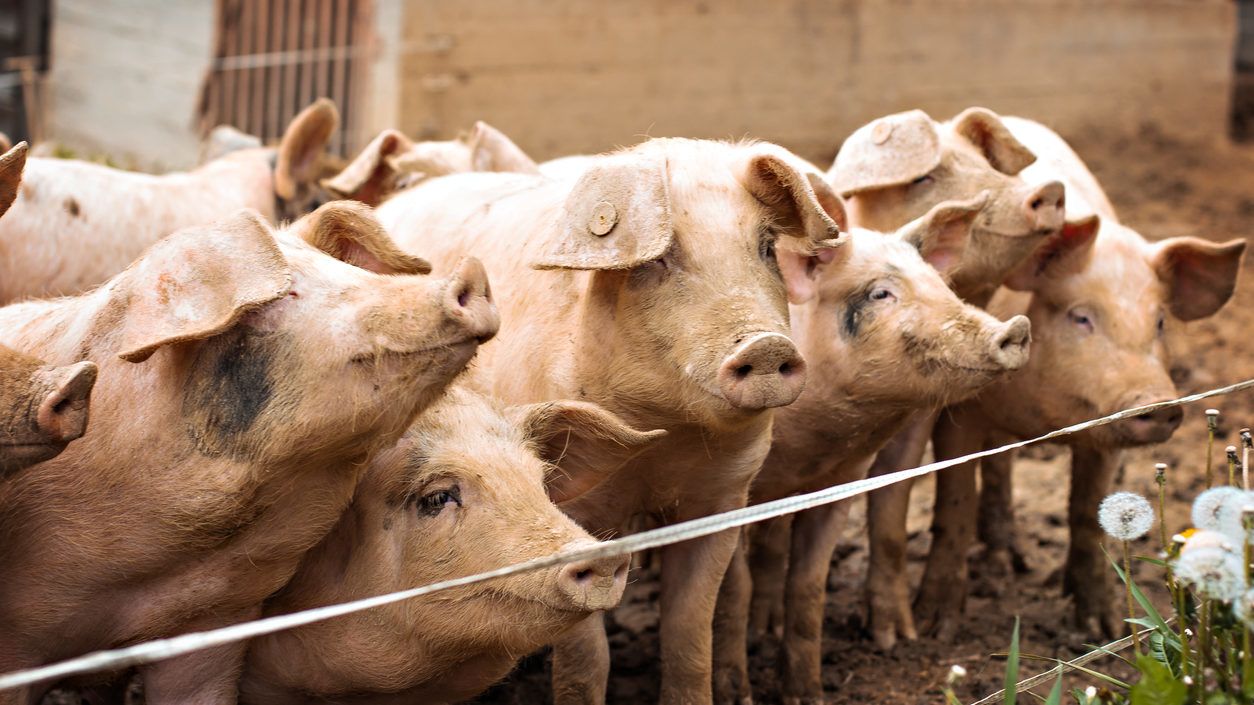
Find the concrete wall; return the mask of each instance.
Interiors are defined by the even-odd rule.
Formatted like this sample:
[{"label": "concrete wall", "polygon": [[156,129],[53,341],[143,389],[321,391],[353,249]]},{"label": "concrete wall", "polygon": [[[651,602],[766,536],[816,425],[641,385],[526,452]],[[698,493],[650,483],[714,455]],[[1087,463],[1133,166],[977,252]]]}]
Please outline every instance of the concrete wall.
[{"label": "concrete wall", "polygon": [[918,107],[942,118],[973,104],[1044,119],[1065,132],[1092,129],[1130,130],[1147,121],[1168,132],[1222,134],[1227,124],[1236,6],[1225,0],[639,0],[624,3],[569,0],[411,0],[405,14],[406,53],[401,64],[401,128],[421,136],[448,136],[482,118],[493,123],[538,157],[601,150],[638,141],[639,136],[759,137],[777,141],[817,161],[829,160],[846,134],[877,115]]},{"label": "concrete wall", "polygon": [[211,59],[215,3],[204,0],[55,0],[52,23],[52,67],[46,83],[46,126],[54,141],[86,154],[107,154],[117,161],[149,168],[183,168],[195,163],[199,144],[192,122],[202,79]]}]

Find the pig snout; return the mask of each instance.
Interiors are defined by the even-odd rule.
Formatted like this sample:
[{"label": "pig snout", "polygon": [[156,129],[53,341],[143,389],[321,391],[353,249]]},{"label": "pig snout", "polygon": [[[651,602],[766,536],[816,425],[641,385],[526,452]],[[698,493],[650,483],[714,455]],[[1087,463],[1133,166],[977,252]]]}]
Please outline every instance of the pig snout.
[{"label": "pig snout", "polygon": [[990,338],[989,349],[989,356],[994,363],[1005,370],[1016,370],[1022,367],[1028,360],[1031,336],[1030,332],[1031,328],[1029,319],[1022,315],[1017,315],[1001,325],[1000,329]]},{"label": "pig snout", "polygon": [[789,337],[775,333],[763,333],[750,338],[725,359],[719,369],[717,379],[721,393],[732,406],[750,410],[784,406],[796,400],[804,386],[806,375],[806,363]]},{"label": "pig snout", "polygon": [[445,314],[452,320],[458,323],[480,343],[488,342],[499,329],[499,315],[492,298],[487,273],[481,262],[474,257],[467,257],[461,261],[449,280],[442,302]]},{"label": "pig snout", "polygon": [[1029,222],[1033,224],[1034,229],[1038,231],[1057,230],[1063,226],[1065,215],[1064,209],[1065,201],[1065,193],[1063,184],[1057,181],[1050,181],[1030,191],[1022,203],[1022,209]]},{"label": "pig snout", "polygon": [[[579,561],[559,567],[556,579],[556,589],[559,599],[567,609],[582,611],[592,611],[610,609],[618,604],[623,594],[631,557],[625,555]],[[572,547],[582,547],[587,544],[579,544]]]},{"label": "pig snout", "polygon": [[[1167,407],[1144,413],[1115,423],[1119,432],[1127,441],[1136,444],[1148,444],[1165,442],[1171,437],[1182,421],[1183,413],[1180,407]],[[1152,404],[1171,399],[1171,396],[1142,396],[1122,403],[1119,408],[1130,408]]]}]

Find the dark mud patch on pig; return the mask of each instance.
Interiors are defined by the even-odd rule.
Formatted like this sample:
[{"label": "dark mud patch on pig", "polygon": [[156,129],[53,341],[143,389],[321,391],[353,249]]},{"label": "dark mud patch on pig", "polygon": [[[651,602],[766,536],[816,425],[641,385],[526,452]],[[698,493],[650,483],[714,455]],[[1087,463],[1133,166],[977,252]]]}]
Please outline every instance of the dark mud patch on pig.
[{"label": "dark mud patch on pig", "polygon": [[188,384],[184,392],[182,408],[189,434],[195,439],[198,450],[207,455],[245,455],[252,449],[261,434],[253,432],[259,417],[272,405],[279,382],[276,368],[292,343],[288,335],[277,333],[260,333],[243,328],[238,328],[203,345],[192,364]]}]

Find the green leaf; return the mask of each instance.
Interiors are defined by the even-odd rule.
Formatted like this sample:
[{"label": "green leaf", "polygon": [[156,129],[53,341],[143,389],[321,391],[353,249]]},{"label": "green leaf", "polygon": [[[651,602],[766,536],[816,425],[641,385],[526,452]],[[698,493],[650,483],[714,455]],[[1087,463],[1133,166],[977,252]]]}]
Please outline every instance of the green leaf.
[{"label": "green leaf", "polygon": [[1136,601],[1154,623],[1155,627],[1169,633],[1170,629],[1166,622],[1154,606],[1124,572],[1118,563],[1111,556],[1103,544],[1102,550],[1114,568],[1121,581],[1128,587]]},{"label": "green leaf", "polygon": [[1018,616],[1016,616],[1012,634],[1011,645],[1008,654],[1004,684],[1004,705],[1015,705],[1017,698],[1016,688],[1018,680],[1019,662],[1019,635],[1020,621]]},{"label": "green leaf", "polygon": [[1175,677],[1167,666],[1147,655],[1142,655],[1137,660],[1137,666],[1142,675],[1141,679],[1133,686],[1130,693],[1132,705],[1184,705],[1188,695],[1187,686]]},{"label": "green leaf", "polygon": [[1061,705],[1062,691],[1062,678],[1060,674],[1045,701],[1045,705]]}]

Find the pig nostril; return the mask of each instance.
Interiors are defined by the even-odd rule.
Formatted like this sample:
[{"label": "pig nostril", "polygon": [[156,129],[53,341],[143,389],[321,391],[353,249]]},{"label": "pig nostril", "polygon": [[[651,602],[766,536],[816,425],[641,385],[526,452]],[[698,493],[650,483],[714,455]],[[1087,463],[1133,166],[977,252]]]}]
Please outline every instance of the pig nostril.
[{"label": "pig nostril", "polygon": [[1140,414],[1134,417],[1136,420],[1143,421],[1152,421],[1154,417],[1152,412],[1148,412],[1146,413]]},{"label": "pig nostril", "polygon": [[791,374],[794,370],[793,366],[789,363],[785,362],[778,367],[778,372],[782,375],[786,376]]},{"label": "pig nostril", "polygon": [[574,575],[575,581],[581,583],[586,582],[593,577],[594,571],[589,569],[578,570]]},{"label": "pig nostril", "polygon": [[1030,208],[1033,210],[1037,210],[1044,205],[1044,199],[1039,197],[1030,202]]},{"label": "pig nostril", "polygon": [[463,286],[461,290],[458,292],[457,299],[458,304],[460,307],[464,307],[468,304],[471,294],[469,286]]},{"label": "pig nostril", "polygon": [[743,379],[747,377],[751,374],[752,370],[752,366],[747,364],[736,368],[734,371],[735,376],[739,379]]}]

